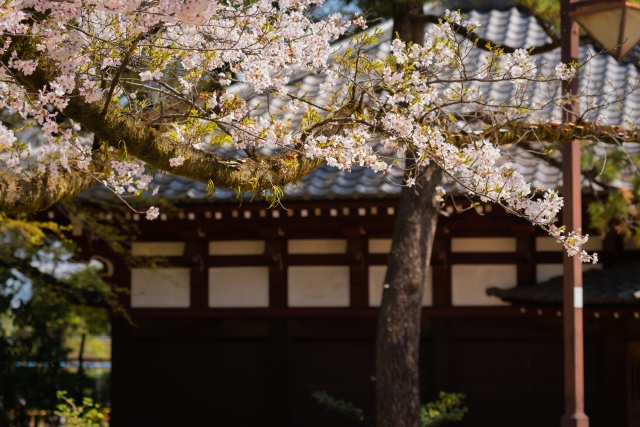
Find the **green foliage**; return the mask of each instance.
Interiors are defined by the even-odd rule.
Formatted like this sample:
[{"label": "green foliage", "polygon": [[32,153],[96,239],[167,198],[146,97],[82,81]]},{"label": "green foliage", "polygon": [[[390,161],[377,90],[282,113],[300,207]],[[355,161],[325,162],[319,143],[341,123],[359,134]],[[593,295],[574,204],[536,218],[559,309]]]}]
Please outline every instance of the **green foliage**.
[{"label": "green foliage", "polygon": [[630,191],[626,190],[619,190],[621,191],[609,193],[604,199],[595,201],[589,204],[588,209],[590,220],[590,226],[602,234],[606,233],[611,229],[628,239],[634,239],[640,245],[640,221],[637,201]]},{"label": "green foliage", "polygon": [[590,147],[582,150],[581,166],[583,173],[598,186],[605,189],[604,195],[596,193],[598,199],[590,203],[588,207],[591,228],[603,235],[611,231],[618,233],[627,239],[634,239],[640,244],[640,176],[638,172],[640,165],[640,154],[627,152],[622,146],[613,146],[606,149],[594,149]]},{"label": "green foliage", "polygon": [[[441,390],[438,400],[422,405],[420,409],[421,427],[435,427],[460,422],[468,411],[467,407],[463,405],[463,400],[467,397],[461,393],[447,393]],[[316,391],[311,395],[319,405],[323,406],[327,409],[335,412],[366,425],[371,425],[370,421],[374,418],[365,414],[364,410],[345,400],[336,398],[330,395],[325,391]]]},{"label": "green foliage", "polygon": [[364,411],[351,403],[344,400],[335,398],[327,393],[326,391],[317,391],[311,394],[319,405],[323,406],[327,409],[337,412],[349,418],[359,421],[364,421],[370,418],[365,415]]},{"label": "green foliage", "polygon": [[55,414],[63,419],[64,426],[69,427],[105,427],[108,425],[106,420],[107,418],[105,412],[99,405],[94,403],[92,399],[86,397],[82,399],[82,406],[76,405],[73,398],[69,398],[66,391],[59,391],[56,396],[63,401],[56,406]]},{"label": "green foliage", "polygon": [[460,422],[468,411],[467,407],[462,405],[466,395],[459,393],[448,393],[440,391],[438,400],[434,402],[430,402],[421,406],[421,419],[422,427],[433,427],[456,422]]},{"label": "green foliage", "polygon": [[55,408],[57,389],[64,388],[79,396],[91,393],[95,380],[88,377],[82,370],[65,368],[63,364],[68,361],[71,348],[68,343],[83,335],[108,334],[107,308],[114,306],[115,296],[109,285],[103,281],[101,268],[93,264],[73,264],[69,262],[77,252],[77,247],[63,235],[68,228],[53,223],[32,221],[22,218],[6,218],[0,224],[0,394],[2,398],[0,410],[0,425],[3,418],[12,418],[15,426],[20,427],[26,425],[25,413],[33,409],[51,411]]}]

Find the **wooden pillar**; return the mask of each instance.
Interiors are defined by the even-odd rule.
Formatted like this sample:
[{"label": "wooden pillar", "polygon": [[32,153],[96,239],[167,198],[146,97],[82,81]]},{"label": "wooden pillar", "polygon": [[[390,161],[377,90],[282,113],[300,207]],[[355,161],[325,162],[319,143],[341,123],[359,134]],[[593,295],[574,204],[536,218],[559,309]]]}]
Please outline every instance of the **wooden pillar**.
[{"label": "wooden pillar", "polygon": [[369,307],[368,277],[367,267],[364,255],[366,242],[365,237],[365,230],[361,227],[345,227],[341,229],[342,234],[347,238],[347,252],[350,262],[350,307]]},{"label": "wooden pillar", "polygon": [[[129,427],[132,400],[131,393],[132,386],[130,372],[132,361],[132,326],[127,318],[118,313],[111,313],[111,340],[112,344],[111,355],[110,394],[111,409],[109,426],[114,427]],[[130,269],[114,253],[114,274],[110,280],[114,286],[131,290],[131,276]],[[128,311],[131,306],[131,300],[130,293],[119,294],[119,301],[123,308]]]},{"label": "wooden pillar", "polygon": [[436,399],[440,391],[452,392],[457,390],[454,383],[452,374],[456,366],[454,346],[453,318],[447,317],[435,317],[430,319],[432,327],[431,342],[431,390],[432,394],[431,399]]},{"label": "wooden pillar", "polygon": [[[579,256],[569,257],[564,253],[564,283],[563,304],[564,336],[565,412],[561,420],[562,427],[588,427],[589,421],[584,411],[584,355],[582,302],[583,298],[582,283],[582,268]],[[580,141],[563,142],[563,195],[564,199],[563,222],[568,230],[575,230],[582,227],[580,153]],[[561,61],[566,64],[579,61],[579,30],[578,25],[569,14],[571,7],[575,0],[561,0]],[[564,104],[563,121],[574,121],[578,113],[577,103]],[[577,97],[579,90],[577,77],[570,82],[563,82],[563,91]]]},{"label": "wooden pillar", "polygon": [[185,241],[185,251],[184,256],[188,257],[193,263],[190,269],[190,309],[204,309],[208,308],[208,269],[209,265],[208,261],[208,240],[205,233],[198,229],[196,230],[183,230],[181,234]]},{"label": "wooden pillar", "polygon": [[445,226],[442,232],[437,233],[434,240],[431,266],[433,274],[432,279],[432,302],[434,307],[450,307],[452,303],[450,254],[451,256],[450,243],[450,236],[449,231]]},{"label": "wooden pillar", "polygon": [[626,372],[626,354],[627,350],[626,339],[626,326],[628,318],[623,317],[617,319],[612,316],[605,316],[600,321],[603,327],[602,334],[602,374],[603,386],[602,395],[604,410],[603,419],[606,420],[606,425],[615,426],[624,426],[629,425],[625,420],[627,415],[626,404],[626,387],[627,383]]},{"label": "wooden pillar", "polygon": [[518,224],[511,227],[516,237],[517,265],[517,285],[532,285],[536,284],[536,265],[534,255],[536,249],[535,244],[535,228],[530,224]]},{"label": "wooden pillar", "polygon": [[132,385],[130,372],[132,361],[132,326],[126,318],[119,316],[111,318],[111,338],[112,342],[111,361],[112,365],[110,379],[110,395],[111,409],[109,426],[114,427],[134,427],[129,424],[131,409],[131,405],[136,403],[131,394]]},{"label": "wooden pillar", "polygon": [[286,241],[284,237],[284,232],[279,228],[261,229],[261,234],[266,240],[265,251],[265,255],[269,257],[269,308],[286,308],[288,304],[287,279],[287,272],[285,264],[286,258]]},{"label": "wooden pillar", "polygon": [[287,427],[293,425],[291,406],[292,398],[290,388],[290,377],[289,373],[291,368],[289,353],[289,320],[285,318],[273,318],[269,320],[269,359],[268,388],[268,425],[275,427]]}]

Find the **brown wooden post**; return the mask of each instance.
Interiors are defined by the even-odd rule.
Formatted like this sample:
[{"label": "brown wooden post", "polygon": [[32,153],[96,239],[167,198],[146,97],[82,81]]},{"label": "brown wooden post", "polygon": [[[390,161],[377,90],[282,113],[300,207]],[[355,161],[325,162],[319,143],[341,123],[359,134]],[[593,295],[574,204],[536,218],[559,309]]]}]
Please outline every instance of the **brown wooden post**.
[{"label": "brown wooden post", "polygon": [[451,240],[449,231],[445,225],[436,235],[433,246],[432,267],[433,274],[432,279],[432,301],[434,307],[451,307],[452,303],[451,274],[451,266],[450,259],[451,252],[450,247]]},{"label": "brown wooden post", "polygon": [[[584,411],[584,366],[582,292],[582,267],[578,256],[569,257],[564,253],[564,294],[563,298],[564,330],[565,412],[561,419],[561,427],[588,427],[589,421]],[[563,194],[564,198],[563,221],[569,231],[582,227],[580,155],[580,141],[575,141],[563,142]],[[567,64],[579,60],[579,26],[569,14],[572,5],[577,0],[561,0],[561,61]],[[567,109],[563,114],[563,121],[574,121],[579,113],[577,102],[563,106]],[[578,77],[569,82],[563,82],[563,93],[570,92],[574,97],[579,94]]]},{"label": "brown wooden post", "polygon": [[181,235],[185,241],[185,251],[184,256],[188,257],[193,264],[190,270],[190,309],[205,309],[209,307],[208,270],[208,263],[209,259],[208,252],[208,241],[205,233],[198,229],[191,229],[187,230],[182,230]]},{"label": "brown wooden post", "polygon": [[265,228],[259,232],[266,240],[265,255],[269,257],[269,308],[286,308],[288,304],[287,289],[287,272],[285,264],[286,252],[286,241],[284,237],[284,231],[279,228]]},{"label": "brown wooden post", "polygon": [[368,271],[364,254],[364,249],[366,244],[365,231],[360,225],[353,227],[342,227],[341,232],[347,239],[347,253],[350,264],[350,307],[369,307],[368,275]]}]

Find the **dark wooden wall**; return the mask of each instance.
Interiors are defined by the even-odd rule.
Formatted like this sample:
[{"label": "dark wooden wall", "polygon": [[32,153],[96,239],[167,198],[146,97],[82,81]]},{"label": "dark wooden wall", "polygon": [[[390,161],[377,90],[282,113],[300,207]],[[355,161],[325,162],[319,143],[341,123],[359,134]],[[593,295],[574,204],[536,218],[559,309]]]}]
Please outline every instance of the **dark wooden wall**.
[{"label": "dark wooden wall", "polygon": [[[137,319],[134,327],[119,317],[113,320],[112,427],[133,427],[151,425],[155,427],[254,426],[349,427],[357,424],[318,406],[310,396],[313,391],[321,390],[354,403],[372,415],[374,411],[374,373],[375,318],[241,319]],[[448,318],[423,319],[423,339],[420,359],[424,402],[434,399],[439,390],[466,392],[469,412],[461,426],[533,427],[557,425],[562,411],[562,354],[561,319],[549,317],[497,318]],[[627,317],[618,319],[585,319],[586,341],[586,409],[593,427],[627,427],[626,390],[626,355],[628,342],[640,341],[640,321]]]}]

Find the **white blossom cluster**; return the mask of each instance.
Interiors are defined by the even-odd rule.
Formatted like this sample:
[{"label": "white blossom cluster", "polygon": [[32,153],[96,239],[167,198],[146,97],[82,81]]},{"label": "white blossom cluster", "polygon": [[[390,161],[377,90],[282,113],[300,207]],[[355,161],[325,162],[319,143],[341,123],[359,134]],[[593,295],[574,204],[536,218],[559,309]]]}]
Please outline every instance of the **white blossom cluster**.
[{"label": "white blossom cluster", "polygon": [[[225,93],[224,87],[232,83],[232,75],[259,93],[267,89],[284,95],[293,69],[310,71],[325,68],[331,51],[330,42],[344,33],[352,25],[336,14],[319,23],[309,19],[308,9],[321,5],[322,0],[283,0],[275,4],[269,0],[259,0],[245,4],[237,0],[161,0],[152,2],[140,0],[9,0],[0,4],[0,53],[11,52],[10,61],[0,67],[0,105],[7,113],[35,119],[41,127],[47,145],[40,147],[37,159],[25,154],[25,144],[17,144],[13,130],[3,126],[0,130],[0,165],[15,173],[31,173],[49,171],[55,176],[60,168],[88,170],[93,159],[91,149],[78,143],[78,130],[59,119],[59,112],[63,114],[71,96],[77,94],[89,103],[99,103],[116,108],[125,102],[129,114],[134,114],[139,93],[145,95],[139,104],[187,102],[198,98],[204,86],[212,82],[223,89],[218,100],[215,91],[209,95],[208,105],[194,106],[234,130],[244,117],[243,101]],[[12,46],[12,38],[27,36],[35,40],[37,50],[47,56],[60,71],[60,75],[35,92],[28,92],[16,78],[16,73],[30,76],[38,69],[38,60],[20,58]],[[118,194],[147,186],[149,179],[136,168],[118,172],[103,181]],[[136,186],[124,178],[128,173],[141,179]],[[181,155],[171,159],[171,167],[182,165]],[[363,27],[365,22],[360,18],[354,24]]]},{"label": "white blossom cluster", "polygon": [[[466,47],[459,42],[452,26],[457,24],[472,30],[478,25],[465,20],[457,13],[447,12],[446,22],[432,28],[424,45],[408,45],[397,39],[391,43],[392,59],[381,64],[381,69],[369,75],[369,80],[380,82],[370,86],[372,91],[381,86],[387,95],[378,98],[375,114],[370,114],[368,122],[361,113],[358,123],[333,136],[320,135],[307,137],[302,148],[307,157],[323,157],[329,165],[347,169],[356,164],[384,172],[396,164],[411,160],[415,166],[414,172],[405,178],[405,185],[410,187],[416,184],[421,166],[435,162],[473,196],[479,196],[482,201],[499,203],[506,209],[545,229],[562,244],[571,256],[579,254],[583,262],[597,262],[597,256],[579,250],[589,237],[576,230],[563,237],[564,230],[553,225],[563,204],[562,198],[554,191],[541,189],[542,196],[527,183],[515,164],[502,161],[503,154],[498,146],[485,139],[480,139],[459,147],[447,140],[447,132],[462,127],[471,135],[484,128],[454,117],[467,113],[483,114],[487,117],[498,117],[505,121],[524,119],[538,108],[526,98],[526,88],[534,80],[553,82],[555,78],[566,80],[575,76],[576,67],[560,64],[556,69],[557,76],[540,76],[534,60],[525,49],[518,49],[512,54],[496,54],[485,63],[470,69],[464,61]],[[516,98],[508,105],[484,98],[475,82],[486,81],[496,83],[509,82],[517,85]],[[385,148],[394,150],[395,156],[390,158],[372,150],[381,139]]]},{"label": "white blossom cluster", "polygon": [[[110,186],[119,195],[128,193],[135,194],[149,189],[149,185],[153,179],[151,175],[145,173],[145,162],[139,160],[125,161],[112,160],[110,165],[112,170],[111,174],[103,181],[104,185]],[[159,186],[153,190],[157,193]]]},{"label": "white blossom cluster", "polygon": [[[540,198],[511,163],[504,163],[497,141],[475,136],[490,128],[499,134],[503,123],[527,120],[547,104],[529,99],[527,89],[534,82],[546,82],[560,88],[560,81],[575,77],[576,65],[559,64],[551,76],[541,75],[528,51],[521,49],[505,54],[498,48],[489,53],[484,62],[470,64],[466,59],[474,45],[456,33],[457,27],[472,31],[479,26],[448,10],[443,22],[430,28],[423,45],[393,40],[388,57],[379,58],[367,48],[382,35],[376,30],[362,33],[343,46],[331,61],[332,43],[353,25],[362,28],[367,25],[360,16],[350,23],[336,15],[318,23],[311,20],[307,13],[322,0],[257,0],[246,4],[238,0],[66,0],[7,0],[0,8],[0,52],[12,52],[12,38],[28,35],[37,43],[37,49],[61,71],[58,76],[36,92],[29,92],[16,80],[16,73],[30,75],[38,70],[38,61],[19,57],[14,50],[7,65],[0,66],[0,106],[9,114],[36,121],[47,143],[33,166],[16,154],[26,149],[7,126],[0,126],[0,164],[15,173],[38,171],[56,174],[59,168],[89,170],[92,159],[91,147],[83,143],[76,125],[60,118],[72,96],[80,96],[88,103],[100,103],[106,115],[111,108],[163,130],[176,144],[165,169],[177,172],[207,143],[230,143],[250,153],[261,147],[272,146],[346,170],[357,164],[383,174],[393,167],[409,168],[405,185],[416,185],[422,166],[434,162],[471,193],[486,201],[492,201],[542,227],[563,244],[570,255],[580,254],[581,260],[595,262],[598,258],[579,251],[586,238],[578,229],[563,237],[563,229],[553,225],[563,199],[548,189]],[[118,160],[109,159],[110,175],[100,179],[117,194],[137,194],[150,187],[151,176],[145,172],[145,162],[126,156],[124,145]],[[327,96],[316,99],[287,87],[292,76],[301,72],[312,72],[328,76],[318,89]],[[507,103],[485,97],[479,83],[514,84],[515,94]],[[249,98],[281,101],[279,110],[256,115],[257,107]],[[463,145],[448,136],[461,132],[469,138]],[[160,215],[157,207],[149,208],[146,218],[153,219]],[[251,88],[243,96],[237,87]],[[30,11],[47,15],[41,20]]]}]

